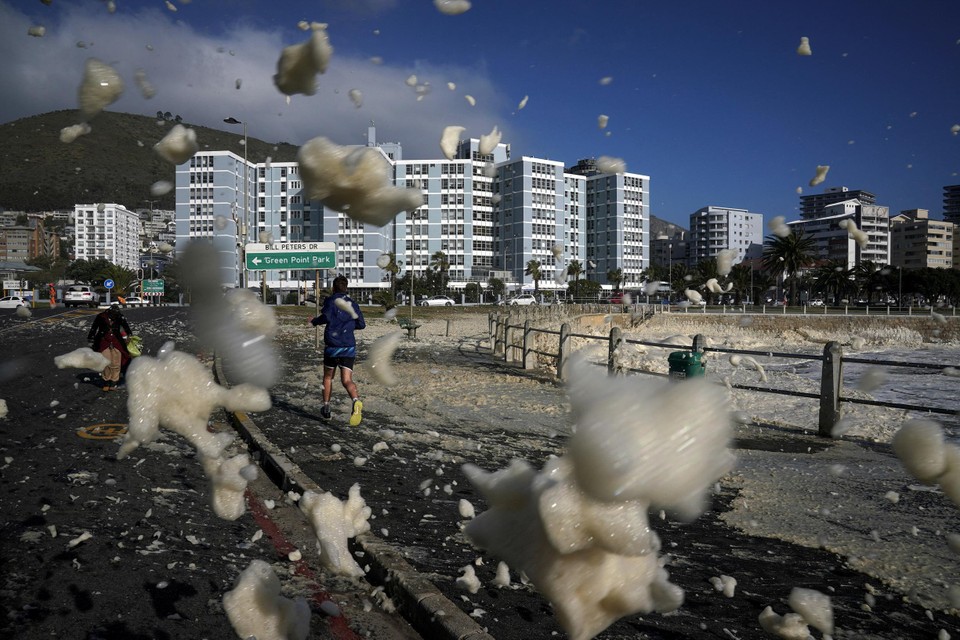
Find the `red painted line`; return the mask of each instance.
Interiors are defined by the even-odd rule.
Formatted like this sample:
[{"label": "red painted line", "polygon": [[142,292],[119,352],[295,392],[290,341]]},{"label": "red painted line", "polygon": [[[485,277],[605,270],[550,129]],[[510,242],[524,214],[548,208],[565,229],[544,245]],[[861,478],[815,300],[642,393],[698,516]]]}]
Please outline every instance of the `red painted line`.
[{"label": "red painted line", "polygon": [[[288,554],[297,548],[290,542],[268,514],[268,510],[260,499],[248,488],[245,492],[246,501],[251,514],[259,526],[271,541],[278,555],[289,561]],[[309,580],[312,585],[313,594],[312,599],[318,606],[325,602],[334,602],[329,594],[320,587],[315,573],[309,566],[305,560],[294,561],[294,573]],[[341,611],[341,615],[325,617],[334,640],[363,640],[349,626],[347,619],[343,616]],[[340,606],[334,603],[340,611]]]}]

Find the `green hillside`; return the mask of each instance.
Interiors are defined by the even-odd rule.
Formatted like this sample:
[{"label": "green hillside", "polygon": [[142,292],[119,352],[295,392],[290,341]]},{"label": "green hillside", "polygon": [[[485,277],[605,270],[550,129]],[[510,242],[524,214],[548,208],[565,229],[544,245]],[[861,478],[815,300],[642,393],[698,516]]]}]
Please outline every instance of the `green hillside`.
[{"label": "green hillside", "polygon": [[[60,141],[60,129],[80,122],[79,111],[63,110],[20,119],[0,126],[0,208],[30,212],[73,208],[76,203],[115,202],[132,209],[148,206],[147,200],[157,200],[150,192],[150,185],[159,180],[175,181],[175,168],[154,153],[153,147],[175,123],[148,116],[106,112],[97,115],[90,123],[92,132],[68,144]],[[194,129],[201,149],[229,150],[243,156],[242,127],[236,125],[225,131],[195,126],[184,120],[182,124]],[[275,144],[249,138],[248,158],[260,162],[269,157],[278,162],[295,160],[296,146],[284,143]],[[175,196],[173,190],[154,203],[154,208],[174,209]]]}]

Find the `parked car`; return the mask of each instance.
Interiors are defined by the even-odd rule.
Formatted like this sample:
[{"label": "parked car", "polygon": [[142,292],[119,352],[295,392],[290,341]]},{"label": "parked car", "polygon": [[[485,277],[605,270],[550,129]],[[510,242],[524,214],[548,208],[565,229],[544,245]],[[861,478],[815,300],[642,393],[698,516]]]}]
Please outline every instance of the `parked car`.
[{"label": "parked car", "polygon": [[507,301],[507,304],[515,306],[520,305],[534,305],[538,304],[537,298],[532,294],[522,294]]},{"label": "parked car", "polygon": [[86,285],[72,285],[66,289],[63,302],[66,307],[85,305],[94,308],[98,306],[100,302],[100,294],[93,289],[93,287]]},{"label": "parked car", "polygon": [[137,296],[129,296],[121,299],[120,300],[122,306],[129,307],[145,306],[149,304],[147,300],[141,297]]},{"label": "parked car", "polygon": [[624,295],[624,291],[613,292],[608,301],[609,303],[614,304],[619,304],[623,303]]},{"label": "parked car", "polygon": [[818,298],[813,298],[815,299],[811,299],[808,303],[809,306],[819,307],[823,307],[824,306],[824,302],[823,300]]},{"label": "parked car", "polygon": [[7,296],[0,298],[0,308],[7,309],[15,309],[21,306],[29,307],[31,306],[30,302],[19,296]]},{"label": "parked car", "polygon": [[420,306],[428,307],[429,306],[453,306],[456,302],[447,296],[441,295],[436,295],[421,301]]}]

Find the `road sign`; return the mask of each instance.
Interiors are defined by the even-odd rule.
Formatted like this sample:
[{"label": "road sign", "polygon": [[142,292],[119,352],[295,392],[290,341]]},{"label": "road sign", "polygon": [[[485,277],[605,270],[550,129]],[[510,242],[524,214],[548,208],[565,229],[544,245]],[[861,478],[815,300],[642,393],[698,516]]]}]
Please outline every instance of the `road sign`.
[{"label": "road sign", "polygon": [[104,282],[103,286],[107,289],[112,289],[115,285],[114,281],[111,279],[106,279]]},{"label": "road sign", "polygon": [[144,295],[159,295],[164,293],[164,280],[160,279],[146,279],[142,281],[142,290]]},{"label": "road sign", "polygon": [[276,269],[289,270],[331,269],[336,267],[336,244],[331,242],[302,242],[300,243],[272,244],[252,243],[245,245],[245,262],[247,270],[272,270]]}]

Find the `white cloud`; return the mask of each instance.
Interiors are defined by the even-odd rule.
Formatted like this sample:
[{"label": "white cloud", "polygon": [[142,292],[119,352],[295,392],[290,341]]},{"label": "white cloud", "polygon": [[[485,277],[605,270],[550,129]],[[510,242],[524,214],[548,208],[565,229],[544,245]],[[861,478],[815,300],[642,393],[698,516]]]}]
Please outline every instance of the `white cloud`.
[{"label": "white cloud", "polygon": [[[484,69],[418,62],[414,68],[391,65],[389,51],[368,51],[358,58],[337,54],[337,25],[328,28],[335,52],[327,73],[318,77],[319,90],[315,96],[291,96],[290,105],[272,83],[281,49],[308,37],[297,30],[294,40],[284,40],[279,28],[237,27],[226,36],[210,36],[158,9],[109,14],[98,4],[87,4],[63,7],[59,14],[50,14],[46,38],[29,38],[26,30],[38,22],[6,5],[0,4],[0,55],[5,62],[5,72],[0,77],[0,123],[54,110],[77,108],[77,93],[86,60],[93,56],[117,68],[128,88],[109,110],[151,115],[159,110],[182,116],[185,123],[231,130],[221,121],[228,116],[247,122],[249,136],[272,142],[300,144],[321,134],[340,144],[363,144],[370,121],[376,122],[379,141],[401,141],[407,158],[440,157],[439,140],[444,126],[453,122],[466,126],[466,136],[477,137],[505,121],[513,99],[502,94]],[[141,68],[158,93],[148,101],[136,90],[134,77]],[[433,90],[421,100],[403,80],[415,72],[420,83],[429,82]],[[442,90],[450,80],[477,98],[477,107],[469,107],[459,93]],[[358,88],[364,95],[362,108],[356,108],[347,92]],[[368,59],[373,55],[382,55],[385,64],[375,66]],[[510,127],[501,125],[505,142],[512,142]]]}]

